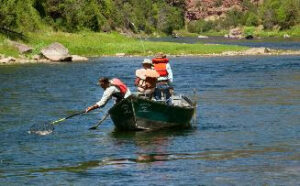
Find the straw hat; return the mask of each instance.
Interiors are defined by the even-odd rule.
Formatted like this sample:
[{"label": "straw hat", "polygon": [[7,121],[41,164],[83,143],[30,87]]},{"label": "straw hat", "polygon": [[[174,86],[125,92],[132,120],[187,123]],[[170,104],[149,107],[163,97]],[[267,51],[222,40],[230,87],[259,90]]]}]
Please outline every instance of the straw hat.
[{"label": "straw hat", "polygon": [[156,54],[156,58],[166,58],[166,56],[163,52],[159,52]]},{"label": "straw hat", "polygon": [[143,64],[148,64],[153,65],[151,60],[149,59],[144,59],[142,63]]},{"label": "straw hat", "polygon": [[160,77],[159,73],[155,70],[151,69],[147,69],[145,73],[145,76],[148,77],[152,78],[156,78]]},{"label": "straw hat", "polygon": [[145,77],[156,78],[160,77],[160,76],[156,70],[150,69],[140,69],[136,70],[136,76],[142,79],[143,80],[144,80],[147,78]]}]

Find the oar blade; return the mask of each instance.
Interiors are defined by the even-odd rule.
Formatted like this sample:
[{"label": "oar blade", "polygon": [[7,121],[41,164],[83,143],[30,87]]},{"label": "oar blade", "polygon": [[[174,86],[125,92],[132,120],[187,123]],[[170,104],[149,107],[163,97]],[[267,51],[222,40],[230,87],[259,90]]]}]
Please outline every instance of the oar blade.
[{"label": "oar blade", "polygon": [[97,129],[100,124],[101,126],[101,124],[109,115],[108,111],[103,117],[98,123],[98,124],[93,126],[89,128],[89,130],[93,130]]},{"label": "oar blade", "polygon": [[93,130],[97,129],[98,126],[92,126],[94,127],[90,127],[89,130]]}]

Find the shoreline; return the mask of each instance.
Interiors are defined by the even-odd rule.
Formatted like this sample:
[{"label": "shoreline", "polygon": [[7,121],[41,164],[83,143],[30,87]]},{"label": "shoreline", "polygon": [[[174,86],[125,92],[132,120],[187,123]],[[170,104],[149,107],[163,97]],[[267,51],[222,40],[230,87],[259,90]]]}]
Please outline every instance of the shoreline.
[{"label": "shoreline", "polygon": [[[300,50],[295,51],[291,50],[272,50],[269,52],[262,53],[258,51],[259,52],[254,52],[250,53],[246,51],[228,51],[220,53],[200,54],[166,54],[167,56],[172,57],[208,57],[206,58],[213,57],[226,57],[257,56],[300,56]],[[62,64],[78,62],[82,63],[86,63],[90,62],[91,59],[98,58],[107,57],[124,58],[129,57],[127,58],[134,57],[148,57],[152,56],[153,58],[153,55],[135,55],[118,54],[114,55],[103,55],[99,56],[87,57],[89,59],[86,61],[81,61],[67,62],[69,61],[61,62],[57,62],[46,59],[37,60],[33,59],[21,58],[14,58],[15,61],[14,61],[3,63],[0,62],[0,66],[7,65],[29,64]],[[258,49],[256,48],[250,48],[249,50]]]},{"label": "shoreline", "polygon": [[[28,33],[28,42],[16,42],[6,38],[0,38],[0,65],[21,64],[37,64],[50,63],[48,64],[69,63],[67,62],[54,62],[50,61],[51,57],[49,57],[49,47],[53,49],[53,45],[55,44],[55,50],[60,49],[60,53],[65,54],[61,57],[72,56],[72,59],[55,59],[59,57],[52,56],[54,60],[71,60],[80,62],[89,61],[93,58],[110,57],[153,57],[157,52],[162,52],[171,57],[183,57],[187,56],[204,57],[216,57],[239,56],[256,56],[300,55],[300,50],[282,49],[271,49],[264,46],[262,47],[250,48],[246,46],[219,44],[213,44],[197,43],[193,44],[168,42],[160,41],[156,42],[148,41],[143,42],[139,39],[125,36],[119,33],[114,32],[110,33],[92,33],[88,32],[84,33],[76,34],[60,32],[51,32],[47,33],[39,34]],[[48,54],[43,54],[42,50],[48,50]],[[26,48],[29,52],[25,53]]]}]

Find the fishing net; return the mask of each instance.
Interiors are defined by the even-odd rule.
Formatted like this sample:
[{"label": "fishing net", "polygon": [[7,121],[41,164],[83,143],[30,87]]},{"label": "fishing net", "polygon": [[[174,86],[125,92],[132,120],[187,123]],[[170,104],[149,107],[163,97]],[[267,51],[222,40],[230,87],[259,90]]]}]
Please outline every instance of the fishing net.
[{"label": "fishing net", "polygon": [[46,135],[50,134],[51,133],[54,131],[54,125],[50,123],[38,123],[33,125],[32,125],[29,130],[28,132],[31,134]]}]

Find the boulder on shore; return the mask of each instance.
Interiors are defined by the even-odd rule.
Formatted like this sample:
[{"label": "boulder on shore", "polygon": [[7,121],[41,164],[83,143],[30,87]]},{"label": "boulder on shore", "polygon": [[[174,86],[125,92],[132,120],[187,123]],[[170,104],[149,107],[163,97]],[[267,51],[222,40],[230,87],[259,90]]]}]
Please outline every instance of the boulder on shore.
[{"label": "boulder on shore", "polygon": [[15,47],[17,48],[20,54],[31,53],[33,49],[34,48],[30,47],[27,45],[13,41],[9,42]]},{"label": "boulder on shore", "polygon": [[72,55],[72,61],[88,61],[88,58],[76,55]]},{"label": "boulder on shore", "polygon": [[243,35],[243,31],[239,28],[233,28],[235,29],[231,29],[229,32],[229,34],[227,34],[223,37],[234,39],[242,39],[243,38],[242,33]]},{"label": "boulder on shore", "polygon": [[291,37],[289,36],[291,35],[285,34],[284,33],[283,38],[287,39]]},{"label": "boulder on shore", "polygon": [[8,58],[4,58],[0,59],[0,63],[6,63],[4,64],[8,63],[11,63],[16,61],[17,60],[13,57],[6,57]]},{"label": "boulder on shore", "polygon": [[270,53],[271,51],[269,48],[261,47],[257,48],[251,48],[245,51],[246,56],[247,55],[251,55],[264,54]]},{"label": "boulder on shore", "polygon": [[200,35],[197,37],[200,39],[205,39],[210,38],[208,36]]},{"label": "boulder on shore", "polygon": [[119,57],[123,57],[127,54],[123,53],[116,53],[116,56]]},{"label": "boulder on shore", "polygon": [[58,62],[61,61],[70,61],[72,60],[72,56],[69,53],[68,49],[66,48],[61,44],[57,42],[56,42],[46,47],[41,50],[41,54],[48,59],[52,61]]}]

